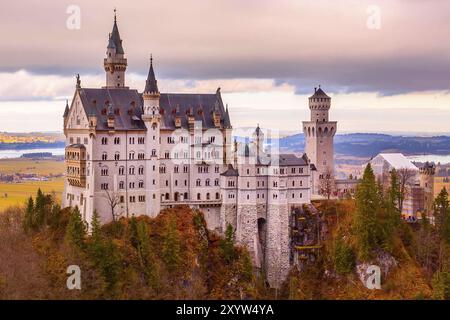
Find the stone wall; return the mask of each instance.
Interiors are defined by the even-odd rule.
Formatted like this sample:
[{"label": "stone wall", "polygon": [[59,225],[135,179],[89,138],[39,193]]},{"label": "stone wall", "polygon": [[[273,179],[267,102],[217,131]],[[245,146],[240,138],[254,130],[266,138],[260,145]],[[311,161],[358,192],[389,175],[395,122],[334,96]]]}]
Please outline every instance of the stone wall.
[{"label": "stone wall", "polygon": [[269,204],[267,212],[267,237],[265,255],[265,265],[267,280],[272,288],[279,288],[287,276],[290,268],[290,264],[289,260],[290,254],[289,231],[289,214],[287,204]]},{"label": "stone wall", "polygon": [[261,251],[259,244],[257,222],[257,212],[256,205],[248,204],[243,205],[239,203],[237,214],[237,221],[238,221],[236,233],[236,239],[239,244],[246,246],[248,250],[256,268],[261,268],[263,258],[260,253]]}]

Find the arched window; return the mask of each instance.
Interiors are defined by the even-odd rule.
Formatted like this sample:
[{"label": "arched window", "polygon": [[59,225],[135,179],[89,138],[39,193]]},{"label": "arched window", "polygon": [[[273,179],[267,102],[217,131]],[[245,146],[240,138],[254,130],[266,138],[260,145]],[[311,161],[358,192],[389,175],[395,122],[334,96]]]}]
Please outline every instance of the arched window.
[{"label": "arched window", "polygon": [[197,200],[201,200],[201,194],[199,193],[197,193]]},{"label": "arched window", "polygon": [[108,153],[104,152],[102,154],[102,160],[105,161],[107,160],[107,154]]},{"label": "arched window", "polygon": [[115,152],[114,158],[116,161],[120,160],[120,153],[119,152]]},{"label": "arched window", "polygon": [[125,168],[122,166],[120,166],[119,169],[119,175],[124,175],[125,173]]},{"label": "arched window", "polygon": [[218,201],[220,199],[220,195],[217,191],[215,197]]},{"label": "arched window", "polygon": [[144,173],[144,166],[139,166],[138,170],[138,174],[141,175],[145,174]]},{"label": "arched window", "polygon": [[134,175],[135,173],[135,167],[133,166],[132,165],[129,169],[129,175]]}]

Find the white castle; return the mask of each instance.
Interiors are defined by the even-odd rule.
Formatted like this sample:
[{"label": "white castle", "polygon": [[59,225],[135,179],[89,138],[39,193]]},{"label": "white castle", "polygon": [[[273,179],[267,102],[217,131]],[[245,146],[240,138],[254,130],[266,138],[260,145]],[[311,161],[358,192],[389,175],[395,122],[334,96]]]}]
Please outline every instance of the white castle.
[{"label": "white castle", "polygon": [[290,268],[290,211],[310,202],[314,182],[333,168],[333,136],[336,130],[336,122],[328,122],[329,97],[320,89],[310,98],[311,122],[304,122],[307,156],[298,157],[293,154],[267,154],[263,146],[264,136],[258,125],[250,142],[238,144],[232,139],[232,127],[228,110],[223,104],[220,89],[210,94],[193,94],[159,93],[152,58],[145,87],[142,93],[127,87],[125,81],[127,63],[118,29],[116,18],[114,18],[113,30],[109,37],[104,66],[107,85],[101,88],[83,88],[78,75],[76,89],[70,106],[66,105],[64,120],[66,175],[62,207],[78,206],[84,220],[90,224],[94,210],[98,212],[103,223],[122,217],[145,215],[155,217],[163,209],[182,204],[202,210],[209,229],[223,232],[229,223],[234,227],[236,241],[248,248],[256,267],[264,271],[271,286],[278,287],[285,278]]}]

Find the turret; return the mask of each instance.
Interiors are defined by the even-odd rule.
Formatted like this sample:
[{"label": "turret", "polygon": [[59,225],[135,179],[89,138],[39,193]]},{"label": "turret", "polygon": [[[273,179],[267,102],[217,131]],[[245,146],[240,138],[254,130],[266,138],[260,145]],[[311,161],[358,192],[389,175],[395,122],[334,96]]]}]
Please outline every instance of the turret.
[{"label": "turret", "polygon": [[106,73],[106,88],[125,88],[125,73],[127,65],[127,60],[124,56],[124,52],[117,24],[116,13],[114,9],[114,22],[112,31],[109,35],[106,56],[104,60],[104,69]]},{"label": "turret", "polygon": [[160,108],[159,103],[160,95],[154,71],[153,64],[153,59],[151,55],[150,60],[150,65],[145,87],[142,97],[143,97],[143,104],[144,118],[149,118],[147,119],[158,117],[160,116],[159,110]]},{"label": "turret", "polygon": [[316,122],[327,122],[329,119],[329,111],[331,104],[331,98],[321,89],[319,84],[319,88],[314,88],[314,94],[309,97],[309,108],[311,112],[311,120],[309,121]]}]

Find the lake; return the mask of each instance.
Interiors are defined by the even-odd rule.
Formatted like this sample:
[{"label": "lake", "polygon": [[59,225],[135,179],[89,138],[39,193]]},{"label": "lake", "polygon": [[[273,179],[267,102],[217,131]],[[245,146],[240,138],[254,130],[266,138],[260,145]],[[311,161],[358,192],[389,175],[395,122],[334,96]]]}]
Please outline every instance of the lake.
[{"label": "lake", "polygon": [[19,158],[24,154],[27,153],[36,153],[49,152],[53,154],[51,155],[64,155],[64,148],[42,148],[38,149],[33,149],[13,150],[0,150],[0,159]]}]

